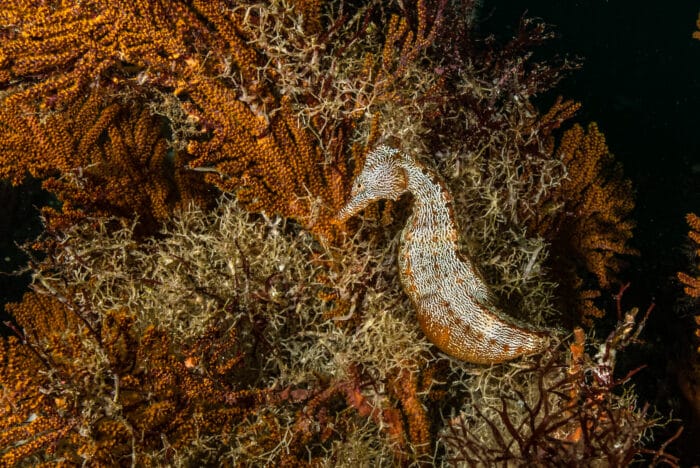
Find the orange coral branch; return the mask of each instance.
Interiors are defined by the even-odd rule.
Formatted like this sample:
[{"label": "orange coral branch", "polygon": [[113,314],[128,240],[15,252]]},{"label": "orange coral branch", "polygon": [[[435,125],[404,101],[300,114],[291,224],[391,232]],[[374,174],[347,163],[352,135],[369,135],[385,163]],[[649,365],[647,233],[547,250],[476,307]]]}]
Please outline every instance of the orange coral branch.
[{"label": "orange coral branch", "polygon": [[[172,86],[176,85],[178,72],[183,74],[191,57],[197,55],[197,49],[206,43],[214,50],[219,50],[220,41],[201,19],[200,12],[183,2],[146,1],[105,3],[97,1],[82,2],[79,6],[64,2],[28,2],[12,0],[3,3],[0,15],[4,20],[0,29],[0,63],[4,72],[0,75],[0,83],[8,84],[15,80],[31,77],[28,82],[12,99],[12,103],[35,100],[49,106],[64,106],[79,97],[92,83],[107,85],[106,75],[117,81],[133,77],[147,69],[146,80]],[[247,61],[255,59],[245,48],[233,49],[239,61]],[[221,9],[225,6],[220,1],[206,5],[206,9]],[[236,31],[226,31],[232,33],[227,40],[235,46]]]},{"label": "orange coral branch", "polygon": [[[684,286],[684,290],[687,295],[694,298],[700,298],[700,275],[694,276],[681,272],[676,275]],[[700,217],[690,212],[686,217],[687,222],[691,229],[688,233],[688,236],[695,245],[695,255],[700,257]],[[700,264],[698,266],[700,269]]]},{"label": "orange coral branch", "polygon": [[162,121],[146,108],[118,103],[97,92],[93,92],[64,111],[42,116],[29,110],[28,106],[10,107],[6,101],[0,108],[0,176],[19,184],[27,174],[45,180],[43,187],[55,193],[62,203],[61,211],[47,210],[52,227],[68,226],[86,214],[101,216],[118,216],[129,219],[139,217],[141,232],[153,232],[169,217],[174,209],[192,201],[204,204],[210,196],[206,195],[201,175],[189,173],[185,174],[181,162],[183,155],[170,153],[169,145],[162,132]]},{"label": "orange coral branch", "polygon": [[400,401],[404,416],[407,422],[407,436],[414,448],[419,451],[417,455],[424,455],[428,453],[431,445],[431,439],[427,414],[425,409],[420,399],[417,394],[418,390],[418,377],[416,373],[403,369],[395,379],[391,388]]},{"label": "orange coral branch", "polygon": [[700,298],[700,217],[693,213],[686,214],[686,220],[690,228],[688,235],[692,245],[694,265],[691,273],[678,272],[677,277],[683,286],[683,290],[693,306],[696,313],[692,325],[694,329],[694,335],[691,339],[693,350],[690,354],[685,364],[678,373],[678,383],[683,394],[697,416],[700,416],[700,310],[698,306]]},{"label": "orange coral branch", "polygon": [[[8,90],[1,105],[10,113],[18,109],[26,122],[8,121],[8,132],[44,126],[48,148],[57,140],[59,153],[43,165],[39,150],[35,157],[12,155],[27,142],[14,141],[5,156],[0,147],[0,174],[19,180],[26,171],[38,176],[65,175],[94,163],[96,156],[86,154],[102,144],[105,134],[115,152],[103,151],[99,163],[115,173],[127,172],[129,181],[102,170],[99,183],[77,189],[53,182],[50,186],[86,208],[95,189],[104,201],[126,200],[125,206],[111,205],[96,213],[123,216],[125,207],[151,205],[135,212],[144,219],[160,222],[167,218],[173,196],[162,177],[155,176],[167,165],[164,146],[154,146],[152,156],[143,147],[136,158],[127,158],[118,148],[143,145],[145,138],[129,139],[120,134],[124,129],[133,132],[145,124],[143,137],[163,139],[184,122],[172,121],[175,114],[199,130],[177,143],[190,151],[188,155],[176,154],[176,173],[186,166],[205,173],[207,181],[224,190],[235,192],[247,208],[295,218],[313,233],[330,240],[342,234],[345,227],[331,223],[332,214],[342,205],[350,183],[349,161],[363,152],[362,143],[353,142],[355,125],[366,117],[367,106],[374,100],[387,102],[396,96],[406,72],[432,43],[442,23],[443,0],[433,9],[423,0],[417,1],[415,24],[408,20],[409,10],[391,19],[381,52],[382,60],[372,60],[372,52],[353,51],[359,57],[346,58],[346,46],[329,42],[346,36],[356,43],[371,20],[369,6],[357,32],[355,19],[336,18],[330,33],[321,28],[326,18],[320,2],[297,2],[290,6],[231,5],[224,1],[85,2],[77,6],[57,1],[36,3],[11,0],[0,7],[0,85]],[[174,109],[167,111],[172,129],[159,128],[161,123],[142,114],[156,96],[166,96]],[[336,86],[332,79],[347,80],[335,67],[338,60],[366,63],[362,73]],[[72,129],[84,126],[88,130],[80,144],[75,144]],[[117,193],[145,184],[148,189],[122,197]],[[87,101],[92,113],[80,116],[72,109],[84,107]],[[67,155],[77,147],[80,163]],[[183,182],[187,177],[177,174],[170,178]],[[133,104],[130,117],[121,113]],[[95,109],[94,103],[104,100],[108,103]],[[114,95],[120,95],[119,107],[114,105]],[[305,106],[315,110],[305,113],[298,108]],[[104,194],[105,186],[116,195]]]},{"label": "orange coral branch", "polygon": [[[211,329],[195,343],[175,351],[166,333],[153,327],[140,331],[135,329],[133,317],[125,310],[116,310],[94,323],[84,316],[86,304],[75,304],[71,294],[55,291],[50,295],[26,294],[22,303],[11,305],[9,310],[21,328],[21,342],[16,338],[0,341],[0,387],[2,398],[0,409],[0,459],[8,465],[27,460],[35,453],[80,464],[84,459],[96,464],[116,465],[123,458],[142,457],[154,450],[160,450],[164,439],[170,451],[189,446],[199,435],[224,437],[246,418],[248,411],[269,402],[267,390],[237,388],[237,381],[233,376],[242,359],[235,330],[231,328],[226,331]],[[204,373],[190,365],[183,356],[199,356],[211,364]]]},{"label": "orange coral branch", "polygon": [[[628,245],[635,223],[628,218],[634,206],[630,181],[624,178],[620,165],[616,164],[608,149],[605,138],[594,122],[585,129],[577,124],[563,134],[555,154],[566,166],[567,177],[541,205],[559,206],[558,215],[552,216],[545,210],[530,221],[530,227],[552,242],[553,255],[562,270],[561,278],[571,278],[569,282],[563,282],[563,296],[576,297],[575,306],[582,321],[589,324],[592,318],[600,317],[603,313],[592,301],[601,295],[597,288],[587,289],[582,278],[582,270],[594,274],[598,287],[606,289],[612,286],[621,267],[620,255],[632,255],[638,253]],[[563,105],[557,100],[556,109]],[[555,123],[559,119],[547,118]]]}]

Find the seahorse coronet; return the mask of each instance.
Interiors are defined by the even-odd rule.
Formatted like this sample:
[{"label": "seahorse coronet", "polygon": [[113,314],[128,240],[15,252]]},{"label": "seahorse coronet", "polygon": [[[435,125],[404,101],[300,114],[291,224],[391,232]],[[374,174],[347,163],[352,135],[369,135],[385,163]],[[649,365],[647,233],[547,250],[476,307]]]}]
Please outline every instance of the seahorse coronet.
[{"label": "seahorse coronet", "polygon": [[336,217],[342,221],[352,217],[373,202],[383,199],[397,200],[405,191],[413,194],[413,209],[402,231],[398,256],[399,276],[403,289],[414,305],[418,321],[427,338],[446,354],[468,362],[483,364],[498,363],[545,350],[549,342],[548,333],[523,327],[504,315],[491,304],[489,290],[471,259],[458,253],[457,241],[458,235],[452,204],[452,197],[446,185],[435,172],[408,155],[394,148],[382,144],[368,154],[363,167],[353,183],[350,199]]}]

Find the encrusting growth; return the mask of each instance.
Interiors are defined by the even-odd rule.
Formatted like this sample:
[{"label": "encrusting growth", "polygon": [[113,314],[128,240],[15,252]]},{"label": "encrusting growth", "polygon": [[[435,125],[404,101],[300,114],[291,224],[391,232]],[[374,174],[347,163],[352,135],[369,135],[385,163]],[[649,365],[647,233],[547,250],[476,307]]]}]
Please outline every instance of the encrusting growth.
[{"label": "encrusting growth", "polygon": [[435,174],[412,158],[390,147],[380,146],[368,155],[364,166],[353,185],[350,200],[337,216],[341,221],[349,218],[376,200],[385,199],[397,200],[404,192],[411,192],[414,197],[413,211],[402,233],[398,260],[402,286],[415,305],[418,320],[425,334],[436,346],[449,355],[469,362],[485,364],[498,363],[543,350],[548,341],[546,333],[526,329],[506,320],[492,306],[487,287],[470,260],[459,255],[456,244],[458,237],[452,210],[452,197],[442,181]]}]

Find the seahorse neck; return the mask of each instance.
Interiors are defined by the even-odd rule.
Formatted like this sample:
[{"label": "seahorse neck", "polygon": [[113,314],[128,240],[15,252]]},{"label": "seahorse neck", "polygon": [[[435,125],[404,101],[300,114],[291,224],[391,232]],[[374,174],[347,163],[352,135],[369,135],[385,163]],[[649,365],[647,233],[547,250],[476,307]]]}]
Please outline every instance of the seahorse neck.
[{"label": "seahorse neck", "polygon": [[452,209],[452,199],[439,177],[431,170],[414,160],[406,159],[400,164],[407,174],[407,191],[411,192],[414,198],[412,215],[405,229],[418,229],[423,228],[431,230],[435,234],[449,234],[446,238],[452,238],[456,228],[454,223]]}]

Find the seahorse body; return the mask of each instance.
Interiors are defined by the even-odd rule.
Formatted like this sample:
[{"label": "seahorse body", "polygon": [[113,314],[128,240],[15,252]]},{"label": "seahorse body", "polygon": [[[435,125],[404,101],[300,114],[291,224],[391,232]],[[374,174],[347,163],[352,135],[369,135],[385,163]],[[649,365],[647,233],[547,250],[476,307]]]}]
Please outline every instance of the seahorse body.
[{"label": "seahorse body", "polygon": [[497,363],[543,350],[549,341],[546,333],[527,329],[504,317],[491,305],[488,288],[470,260],[457,254],[457,234],[452,207],[452,197],[443,182],[431,171],[413,159],[390,147],[380,146],[368,155],[364,166],[353,185],[350,200],[337,216],[342,221],[352,216],[374,201],[381,199],[397,200],[405,191],[412,192],[414,199],[413,211],[402,232],[398,261],[402,286],[414,304],[420,326],[430,341],[447,354],[469,362],[486,364]]}]

